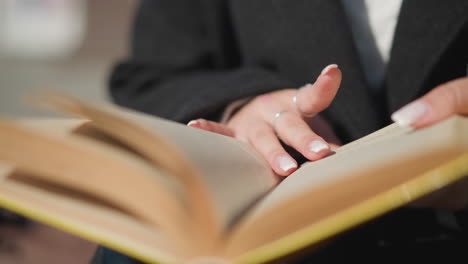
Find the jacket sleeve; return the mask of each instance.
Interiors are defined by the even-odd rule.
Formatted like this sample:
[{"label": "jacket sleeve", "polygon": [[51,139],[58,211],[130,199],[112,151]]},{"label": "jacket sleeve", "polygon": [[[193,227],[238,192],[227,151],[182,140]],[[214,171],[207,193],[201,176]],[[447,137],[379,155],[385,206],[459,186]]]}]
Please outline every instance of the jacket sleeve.
[{"label": "jacket sleeve", "polygon": [[114,67],[110,80],[110,93],[113,100],[120,105],[166,118],[182,122],[200,117],[216,120],[220,117],[225,106],[235,100],[290,86],[289,82],[280,78],[274,72],[259,65],[241,65],[242,58],[238,49],[230,21],[228,8],[223,1],[215,0],[148,0],[142,2],[137,12],[132,36],[131,51],[129,58]]}]

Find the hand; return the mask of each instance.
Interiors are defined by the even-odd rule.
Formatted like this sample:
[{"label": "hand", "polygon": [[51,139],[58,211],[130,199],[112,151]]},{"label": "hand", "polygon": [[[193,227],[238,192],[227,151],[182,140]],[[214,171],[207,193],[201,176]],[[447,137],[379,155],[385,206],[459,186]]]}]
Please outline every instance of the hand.
[{"label": "hand", "polygon": [[[403,126],[411,126],[417,128],[425,127],[434,124],[451,116],[457,114],[464,115],[468,115],[468,78],[465,77],[445,83],[437,87],[425,95],[400,109],[392,115],[392,119],[399,124]],[[468,177],[458,182],[429,195],[419,200],[412,204],[413,206],[424,207],[428,206],[432,207],[450,209],[462,209],[468,207]]]},{"label": "hand", "polygon": [[435,88],[425,95],[400,109],[391,116],[392,120],[403,126],[411,126],[417,128],[425,127],[436,123],[456,114],[464,115],[468,115],[468,78],[461,78],[445,83]]},{"label": "hand", "polygon": [[[264,158],[278,175],[286,176],[296,170],[298,166],[296,161],[287,153],[280,143],[280,139],[286,144],[294,148],[309,160],[317,160],[328,155],[333,147],[336,147],[339,141],[326,121],[319,116],[311,117],[311,115],[322,111],[329,106],[336,94],[341,82],[341,72],[336,65],[329,65],[322,72],[314,84],[308,84],[299,90],[293,89],[285,89],[269,93],[256,97],[234,114],[227,124],[222,124],[201,119],[189,122],[189,126],[198,128],[238,138],[251,144]],[[296,95],[296,102],[292,101]]]}]

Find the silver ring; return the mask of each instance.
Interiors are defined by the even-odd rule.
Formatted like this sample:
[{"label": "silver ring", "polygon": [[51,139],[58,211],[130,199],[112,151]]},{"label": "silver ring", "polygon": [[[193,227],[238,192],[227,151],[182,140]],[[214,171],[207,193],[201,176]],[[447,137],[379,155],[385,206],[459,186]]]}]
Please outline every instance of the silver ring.
[{"label": "silver ring", "polygon": [[[297,97],[298,99],[298,94],[301,88],[300,88],[298,89],[297,89],[295,94],[292,99],[293,103],[295,106],[297,110],[303,117],[310,118],[314,117],[316,114],[317,113],[307,114],[301,111],[297,102],[298,101]],[[304,85],[303,87],[305,87]]]},{"label": "silver ring", "polygon": [[283,110],[275,113],[273,118],[271,122],[273,129],[275,126],[276,120],[283,114],[288,112],[287,110]]}]

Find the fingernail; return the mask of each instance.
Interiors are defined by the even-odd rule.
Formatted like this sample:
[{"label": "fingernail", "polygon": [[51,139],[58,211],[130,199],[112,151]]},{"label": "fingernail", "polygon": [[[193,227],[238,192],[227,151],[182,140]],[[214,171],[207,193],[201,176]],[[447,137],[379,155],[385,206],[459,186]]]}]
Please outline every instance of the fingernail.
[{"label": "fingernail", "polygon": [[411,126],[414,122],[422,117],[426,113],[428,109],[428,105],[425,103],[421,101],[416,101],[405,106],[391,115],[391,119],[395,122],[401,126]]},{"label": "fingernail", "polygon": [[338,65],[336,64],[331,64],[327,66],[322,70],[321,75],[325,75],[329,73],[329,71],[335,68],[338,68]]},{"label": "fingernail", "polygon": [[299,89],[305,88],[306,87],[313,84],[309,83],[306,83],[306,84],[298,88]]},{"label": "fingernail", "polygon": [[297,168],[297,164],[296,164],[295,160],[294,160],[288,156],[284,155],[277,157],[277,161],[278,163],[280,168],[285,172],[286,172],[294,168]]},{"label": "fingernail", "polygon": [[323,150],[327,149],[327,150],[329,149],[328,145],[321,140],[313,140],[309,145],[309,149],[314,152],[317,153],[318,153]]},{"label": "fingernail", "polygon": [[199,122],[196,120],[192,120],[186,124],[188,125],[186,126],[190,126],[197,125]]}]

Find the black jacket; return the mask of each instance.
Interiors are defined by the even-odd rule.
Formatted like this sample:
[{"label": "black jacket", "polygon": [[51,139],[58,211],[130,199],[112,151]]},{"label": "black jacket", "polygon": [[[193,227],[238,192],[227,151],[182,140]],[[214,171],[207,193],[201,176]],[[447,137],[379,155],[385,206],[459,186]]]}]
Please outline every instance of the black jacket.
[{"label": "black jacket", "polygon": [[323,67],[331,63],[338,63],[343,72],[343,83],[335,100],[325,114],[329,118],[344,141],[355,139],[371,132],[388,123],[388,115],[401,106],[439,84],[464,75],[468,59],[468,0],[405,0],[402,6],[387,72],[384,92],[380,95],[372,95],[364,77],[348,23],[339,0],[169,0],[149,0],[143,1],[136,17],[130,57],[115,67],[110,82],[110,91],[114,100],[119,104],[177,121],[185,122],[198,117],[216,119],[227,104],[234,100],[279,89],[297,87],[315,80]]}]

